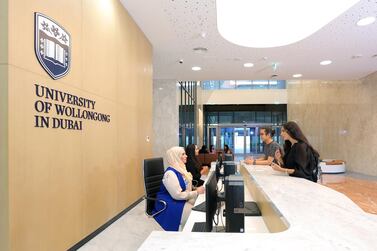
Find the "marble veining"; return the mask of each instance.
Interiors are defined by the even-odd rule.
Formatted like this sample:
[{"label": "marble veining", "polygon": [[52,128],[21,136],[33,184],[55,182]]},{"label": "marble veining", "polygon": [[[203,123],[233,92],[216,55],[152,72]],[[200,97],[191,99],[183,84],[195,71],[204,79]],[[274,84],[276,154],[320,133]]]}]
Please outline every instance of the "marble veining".
[{"label": "marble veining", "polygon": [[177,89],[176,80],[153,79],[153,127],[154,137],[152,138],[153,146],[153,156],[160,157],[165,157],[164,160],[166,160],[165,154],[168,149],[179,144],[178,139],[179,111],[179,106],[177,98]]},{"label": "marble veining", "polygon": [[288,93],[288,101],[287,110],[288,120],[292,120],[297,121],[304,133],[312,144],[319,152],[322,159],[332,158],[346,160],[347,170],[377,176],[377,134],[374,133],[377,122],[377,107],[375,104],[377,96],[377,71],[361,80],[347,81],[296,80],[294,81],[288,81],[287,89]]},{"label": "marble veining", "polygon": [[247,233],[243,234],[225,233],[179,233],[154,231],[138,250],[179,250],[202,250],[376,250],[377,242],[375,235],[377,231],[377,218],[365,212],[345,195],[328,187],[308,181],[304,179],[289,177],[273,171],[270,167],[256,166],[246,166],[249,173],[288,221],[290,226],[286,231],[278,233]]}]

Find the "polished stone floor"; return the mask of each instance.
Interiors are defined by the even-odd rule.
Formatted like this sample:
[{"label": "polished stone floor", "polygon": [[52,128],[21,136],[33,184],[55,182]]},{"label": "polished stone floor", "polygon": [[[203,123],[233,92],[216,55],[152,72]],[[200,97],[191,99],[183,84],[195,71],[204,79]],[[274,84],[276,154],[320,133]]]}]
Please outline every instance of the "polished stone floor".
[{"label": "polished stone floor", "polygon": [[346,195],[367,213],[377,214],[377,177],[364,175],[355,173],[349,173],[345,174],[322,174],[322,184]]},{"label": "polished stone floor", "polygon": [[162,229],[153,218],[148,218],[145,214],[145,202],[142,201],[119,219],[82,247],[78,251],[133,251],[138,249],[153,230],[162,231]]}]

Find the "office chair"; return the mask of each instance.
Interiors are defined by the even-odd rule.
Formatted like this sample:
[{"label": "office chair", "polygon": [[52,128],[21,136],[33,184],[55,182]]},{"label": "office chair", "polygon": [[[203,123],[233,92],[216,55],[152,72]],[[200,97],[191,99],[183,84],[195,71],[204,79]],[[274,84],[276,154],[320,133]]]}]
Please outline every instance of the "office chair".
[{"label": "office chair", "polygon": [[[160,185],[161,185],[164,172],[163,158],[151,158],[149,159],[144,159],[143,168],[144,179],[145,195],[143,198],[146,199],[146,207],[145,212],[148,217],[153,217],[166,209],[167,205],[166,201],[156,199],[157,194],[160,189]],[[163,204],[163,208],[155,213],[152,213],[154,206],[157,202]]]}]

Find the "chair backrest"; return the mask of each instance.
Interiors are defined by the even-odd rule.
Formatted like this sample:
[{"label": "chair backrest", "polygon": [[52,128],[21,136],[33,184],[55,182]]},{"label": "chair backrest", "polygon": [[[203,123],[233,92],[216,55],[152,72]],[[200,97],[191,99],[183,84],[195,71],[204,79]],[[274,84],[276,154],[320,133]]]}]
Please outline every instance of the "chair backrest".
[{"label": "chair backrest", "polygon": [[206,154],[205,159],[205,161],[210,168],[211,162],[213,162],[217,161],[218,157],[219,156],[215,153],[216,154]]},{"label": "chair backrest", "polygon": [[[152,198],[156,198],[157,194],[160,189],[160,187],[164,173],[164,169],[163,158],[149,158],[151,159],[146,159],[145,158],[143,167],[144,179],[145,190],[146,196]],[[151,200],[146,200],[146,212],[151,215],[153,208],[154,210],[154,205],[155,201]]]}]

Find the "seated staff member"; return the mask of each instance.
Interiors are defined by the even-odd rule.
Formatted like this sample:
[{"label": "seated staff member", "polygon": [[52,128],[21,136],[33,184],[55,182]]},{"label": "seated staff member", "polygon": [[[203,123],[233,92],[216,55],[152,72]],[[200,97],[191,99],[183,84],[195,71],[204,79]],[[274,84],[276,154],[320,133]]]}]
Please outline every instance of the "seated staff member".
[{"label": "seated staff member", "polygon": [[224,147],[224,154],[233,154],[231,150],[227,144],[225,144]]},{"label": "seated staff member", "polygon": [[186,147],[186,150],[187,160],[186,167],[187,171],[191,173],[193,177],[193,181],[195,181],[193,184],[197,186],[197,187],[202,186],[204,182],[201,178],[202,175],[207,175],[209,170],[208,166],[201,166],[201,164],[198,160],[196,156],[199,154],[199,150],[197,146],[193,144],[191,144]]},{"label": "seated staff member", "polygon": [[210,145],[210,148],[209,153],[213,154],[217,153],[216,152],[214,145]]},{"label": "seated staff member", "polygon": [[[287,173],[291,176],[304,178],[314,182],[318,181],[316,175],[313,175],[313,167],[316,168],[317,163],[310,163],[316,158],[318,161],[319,154],[310,144],[297,124],[296,122],[290,121],[283,125],[283,127],[281,130],[281,135],[285,141],[284,148],[285,155],[282,157],[280,151],[276,151],[275,158],[279,164],[273,163],[271,165],[274,170]],[[314,154],[313,158],[308,154]]]},{"label": "seated staff member", "polygon": [[281,151],[281,147],[280,146],[277,142],[273,141],[273,137],[275,133],[275,131],[270,127],[261,127],[259,131],[260,131],[260,136],[263,142],[263,148],[264,156],[260,158],[256,159],[255,159],[251,156],[250,156],[245,159],[245,163],[247,164],[260,165],[270,165],[273,161],[275,156],[275,152],[278,150]]},{"label": "seated staff member", "polygon": [[[159,200],[164,200],[167,204],[167,208],[154,217],[163,229],[167,231],[178,231],[180,225],[184,226],[190,213],[192,206],[193,206],[198,195],[204,193],[204,187],[198,187],[196,191],[192,191],[192,175],[188,172],[187,172],[185,164],[187,160],[187,155],[182,147],[172,147],[167,152],[167,161],[169,166],[165,171],[160,189],[156,198]],[[156,202],[155,205],[155,213],[163,208],[162,203]]]}]

